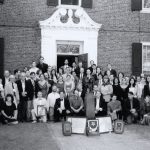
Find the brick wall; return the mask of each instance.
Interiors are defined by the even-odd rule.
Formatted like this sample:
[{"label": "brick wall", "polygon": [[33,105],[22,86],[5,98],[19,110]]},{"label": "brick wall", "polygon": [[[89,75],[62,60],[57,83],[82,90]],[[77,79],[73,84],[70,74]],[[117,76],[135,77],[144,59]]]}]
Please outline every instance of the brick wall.
[{"label": "brick wall", "polygon": [[[131,59],[132,61],[131,52],[131,45],[133,42],[150,41],[150,14],[144,14],[137,11],[133,12],[131,10],[131,0],[93,0],[93,9],[86,9],[91,18],[95,21],[102,24],[102,28],[99,32],[98,49],[98,64],[105,67],[107,63],[111,63],[119,71],[123,71],[127,74],[131,73]],[[44,20],[50,17],[52,13],[57,9],[54,7],[47,6],[46,2],[47,0],[10,0],[5,0],[4,5],[0,5],[0,37],[5,37],[5,69],[20,68],[26,65],[29,65],[32,61],[37,59],[40,54],[40,36],[41,38],[40,31],[38,27],[38,20]]]}]

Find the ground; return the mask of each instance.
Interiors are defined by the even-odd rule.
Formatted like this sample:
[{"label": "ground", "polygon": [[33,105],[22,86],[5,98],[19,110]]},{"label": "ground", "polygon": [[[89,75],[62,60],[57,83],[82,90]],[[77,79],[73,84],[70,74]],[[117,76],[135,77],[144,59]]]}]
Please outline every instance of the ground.
[{"label": "ground", "polygon": [[79,135],[75,134],[70,137],[64,137],[62,134],[61,123],[46,123],[48,124],[40,123],[35,124],[27,123],[22,123],[24,124],[12,125],[6,125],[4,126],[0,125],[0,150],[121,150],[149,150],[150,146],[150,126],[130,125],[125,126],[125,130],[124,134],[120,135],[119,135],[112,133],[108,133],[102,134],[99,136],[93,136],[87,137],[84,135]]}]

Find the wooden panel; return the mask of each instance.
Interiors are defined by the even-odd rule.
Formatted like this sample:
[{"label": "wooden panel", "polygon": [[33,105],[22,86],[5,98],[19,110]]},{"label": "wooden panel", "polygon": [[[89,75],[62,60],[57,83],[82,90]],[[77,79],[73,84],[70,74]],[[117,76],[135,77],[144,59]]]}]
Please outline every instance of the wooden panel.
[{"label": "wooden panel", "polygon": [[132,46],[132,74],[135,75],[140,75],[142,72],[142,43],[133,43]]},{"label": "wooden panel", "polygon": [[78,58],[78,62],[80,62],[80,60],[83,64],[83,66],[86,70],[88,67],[88,54],[87,53],[85,54],[79,55]]},{"label": "wooden panel", "polygon": [[138,11],[142,10],[142,0],[131,0],[131,10],[134,11]]}]

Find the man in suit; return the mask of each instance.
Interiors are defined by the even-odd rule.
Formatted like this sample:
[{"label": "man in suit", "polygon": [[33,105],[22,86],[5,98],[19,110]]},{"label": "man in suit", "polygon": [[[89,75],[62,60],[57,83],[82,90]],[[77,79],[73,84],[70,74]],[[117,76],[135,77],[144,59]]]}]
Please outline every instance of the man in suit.
[{"label": "man in suit", "polygon": [[107,104],[102,97],[100,92],[98,91],[97,90],[95,101],[95,115],[98,116],[107,116]]},{"label": "man in suit", "polygon": [[[117,73],[116,70],[112,69],[112,68],[111,64],[107,64],[107,68],[109,68],[106,70],[109,70],[111,75],[114,75],[114,77],[117,77]],[[105,73],[106,75],[106,72]]]},{"label": "man in suit", "polygon": [[8,93],[9,94],[13,95],[14,99],[14,102],[16,106],[17,107],[19,103],[19,98],[20,100],[19,95],[19,93],[17,84],[15,82],[15,76],[14,75],[10,75],[9,77],[10,81],[6,84],[4,89],[5,93],[5,97]]},{"label": "man in suit", "polygon": [[44,58],[42,57],[41,56],[38,64],[37,63],[37,67],[38,69],[39,67],[40,71],[41,69],[43,74],[48,71],[48,66],[45,62],[44,64]]},{"label": "man in suit", "polygon": [[146,96],[150,96],[150,76],[148,76],[147,79],[147,83],[144,87],[144,92],[143,90],[144,94],[144,99]]},{"label": "man in suit", "polygon": [[81,69],[82,67],[83,69],[83,63],[80,61],[78,64],[77,68],[75,70],[76,73],[78,77],[79,77]]},{"label": "man in suit", "polygon": [[25,121],[30,121],[31,117],[30,119],[31,115],[32,103],[34,92],[32,88],[31,81],[32,80],[26,80],[26,76],[24,72],[22,72],[21,75],[21,81],[20,79],[17,83],[19,92],[20,100],[20,102],[18,106],[18,120],[22,122]]},{"label": "man in suit", "polygon": [[124,117],[126,122],[130,124],[131,123],[137,123],[138,119],[139,121],[140,113],[140,105],[139,101],[135,98],[134,99],[134,95],[133,92],[128,92],[128,99],[125,101],[124,106],[125,104],[123,112],[124,111],[126,112],[122,113],[126,115]]},{"label": "man in suit", "polygon": [[4,89],[5,87],[5,86],[9,81],[10,71],[9,70],[5,70],[4,73],[4,77],[2,78],[2,82]]},{"label": "man in suit", "polygon": [[66,120],[66,116],[70,114],[71,113],[70,102],[69,104],[69,99],[66,98],[63,91],[60,91],[60,98],[56,99],[56,101],[54,107],[54,121],[56,122],[60,121],[61,117],[62,118],[65,120]]}]

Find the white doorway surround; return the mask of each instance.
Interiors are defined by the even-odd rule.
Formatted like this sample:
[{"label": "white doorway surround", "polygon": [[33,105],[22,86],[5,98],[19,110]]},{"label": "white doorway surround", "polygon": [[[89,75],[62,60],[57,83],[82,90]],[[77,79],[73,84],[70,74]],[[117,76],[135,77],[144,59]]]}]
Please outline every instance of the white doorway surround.
[{"label": "white doorway surround", "polygon": [[79,53],[80,54],[88,53],[88,62],[93,59],[96,64],[97,62],[98,32],[101,27],[101,24],[95,23],[88,15],[83,8],[79,7],[71,8],[73,7],[58,7],[57,9],[51,17],[46,20],[38,22],[40,23],[41,33],[41,54],[45,59],[45,61],[47,64],[56,66],[57,64],[57,54],[59,53],[57,48],[58,46],[61,42],[65,44],[65,40],[68,43],[79,43],[80,48]]}]

